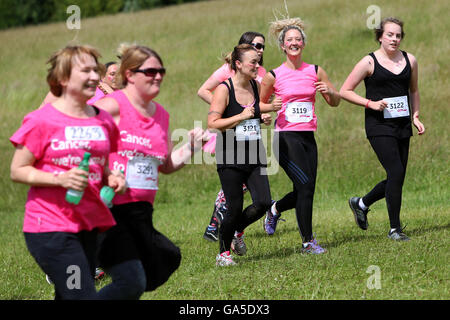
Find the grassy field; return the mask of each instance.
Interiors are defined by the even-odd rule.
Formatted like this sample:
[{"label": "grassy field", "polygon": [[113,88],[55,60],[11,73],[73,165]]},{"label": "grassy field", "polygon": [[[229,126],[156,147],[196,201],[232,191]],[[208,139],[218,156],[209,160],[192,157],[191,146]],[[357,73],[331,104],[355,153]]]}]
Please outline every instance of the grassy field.
[{"label": "grassy field", "polygon": [[[143,294],[143,299],[275,299],[449,299],[449,236],[450,222],[448,153],[450,148],[448,139],[449,63],[450,45],[448,35],[450,28],[448,1],[384,1],[376,1],[383,16],[394,15],[404,20],[406,36],[401,48],[415,55],[419,63],[419,84],[421,96],[421,118],[427,129],[425,136],[412,138],[408,170],[403,191],[402,222],[407,224],[406,234],[413,239],[407,243],[395,243],[386,238],[389,227],[385,202],[381,201],[372,206],[369,218],[369,229],[365,232],[357,228],[347,204],[348,197],[364,194],[385,175],[365,137],[362,109],[344,102],[337,108],[329,108],[319,96],[316,107],[319,123],[316,135],[319,152],[318,176],[314,207],[313,229],[321,245],[329,250],[327,254],[318,256],[300,255],[301,243],[294,211],[284,213],[285,222],[280,224],[274,237],[266,236],[259,221],[246,230],[247,255],[237,259],[238,266],[224,270],[214,267],[219,244],[205,241],[202,236],[209,219],[220,183],[214,165],[191,165],[172,175],[162,177],[155,205],[155,225],[181,248],[183,257],[181,266],[165,285],[153,292]],[[221,64],[220,55],[231,50],[243,32],[253,30],[266,34],[275,9],[283,12],[284,6],[281,0],[223,0],[201,2],[130,14],[121,14],[81,20],[81,30],[68,30],[65,23],[0,31],[0,149],[0,175],[5,177],[0,184],[0,299],[53,299],[53,290],[28,252],[21,232],[25,199],[28,187],[11,183],[9,176],[9,166],[14,149],[7,140],[19,126],[25,114],[38,107],[48,91],[45,62],[52,52],[74,40],[95,46],[103,53],[102,63],[115,59],[115,50],[120,42],[137,42],[151,47],[159,52],[168,71],[158,100],[171,114],[171,129],[192,128],[196,120],[206,125],[207,105],[195,95],[199,86]],[[357,61],[377,47],[372,31],[366,27],[366,8],[374,2],[336,0],[292,1],[288,2],[290,16],[301,16],[307,23],[308,42],[303,60],[323,67],[338,89]],[[281,169],[278,174],[269,177],[273,199],[278,199],[291,189],[291,183]],[[268,39],[264,59],[264,67],[269,70],[278,66],[285,59],[274,43]],[[379,267],[379,289],[370,289],[371,266]],[[357,91],[365,92],[362,84]]]}]

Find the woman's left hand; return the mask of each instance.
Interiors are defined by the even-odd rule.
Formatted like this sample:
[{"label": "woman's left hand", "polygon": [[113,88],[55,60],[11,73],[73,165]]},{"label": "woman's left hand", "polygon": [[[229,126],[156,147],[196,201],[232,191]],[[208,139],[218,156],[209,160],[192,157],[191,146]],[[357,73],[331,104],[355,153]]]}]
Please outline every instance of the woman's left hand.
[{"label": "woman's left hand", "polygon": [[418,117],[414,117],[413,123],[416,128],[417,128],[419,136],[420,135],[421,135],[425,133],[425,128],[423,124],[421,122]]},{"label": "woman's left hand", "polygon": [[262,113],[261,116],[261,118],[264,124],[268,126],[270,125],[272,121],[272,117],[270,113]]},{"label": "woman's left hand", "polygon": [[127,188],[124,174],[121,171],[117,170],[113,170],[109,176],[108,177],[108,186],[114,189],[114,192],[120,194],[124,194]]},{"label": "woman's left hand", "polygon": [[316,90],[323,94],[327,94],[331,95],[333,92],[333,91],[325,82],[321,81],[317,82],[315,82],[314,85],[316,86]]},{"label": "woman's left hand", "polygon": [[203,146],[210,138],[207,131],[202,129],[203,128],[195,128],[188,132],[189,143],[188,141],[192,153],[196,152],[202,149]]}]

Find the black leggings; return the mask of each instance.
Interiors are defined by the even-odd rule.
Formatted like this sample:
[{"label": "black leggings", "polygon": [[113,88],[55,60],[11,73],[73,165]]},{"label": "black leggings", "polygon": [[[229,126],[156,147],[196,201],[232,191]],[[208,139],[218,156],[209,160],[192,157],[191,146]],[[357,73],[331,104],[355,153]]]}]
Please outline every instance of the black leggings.
[{"label": "black leggings", "polygon": [[[255,166],[255,169],[249,172],[230,167],[218,169],[218,172],[225,198],[227,199],[228,213],[224,218],[219,229],[220,252],[229,251],[235,231],[242,232],[247,226],[261,218],[269,208],[271,204],[271,196],[268,178],[265,172],[265,168]],[[242,186],[245,182],[252,198],[253,203],[243,210],[243,205],[244,201],[243,197]]]},{"label": "black leggings", "polygon": [[279,143],[279,150],[278,159],[279,163],[293,183],[293,191],[287,194],[280,200],[276,202],[276,208],[279,213],[295,208],[298,226],[302,237],[303,242],[311,241],[313,237],[312,230],[312,222],[313,202],[317,171],[317,147],[313,132],[309,131],[283,131],[276,134],[274,138],[274,143]]},{"label": "black leggings", "polygon": [[401,227],[400,220],[400,213],[402,197],[402,189],[406,172],[409,150],[409,146],[410,138],[399,139],[391,136],[379,136],[369,138],[369,141],[379,160],[386,172],[387,178],[376,185],[368,194],[363,197],[363,203],[368,206],[385,197],[387,206],[391,228],[397,228]]}]

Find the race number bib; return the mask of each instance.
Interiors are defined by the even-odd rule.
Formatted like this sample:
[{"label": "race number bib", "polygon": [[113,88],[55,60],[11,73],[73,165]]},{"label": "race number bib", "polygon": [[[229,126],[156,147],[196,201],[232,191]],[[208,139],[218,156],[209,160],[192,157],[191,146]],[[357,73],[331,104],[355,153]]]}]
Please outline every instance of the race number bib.
[{"label": "race number bib", "polygon": [[290,102],[292,103],[287,103],[286,107],[285,112],[286,121],[293,123],[305,123],[310,122],[313,118],[313,106],[312,102]]},{"label": "race number bib", "polygon": [[385,119],[402,117],[406,117],[410,115],[407,96],[398,96],[400,97],[384,98],[382,99],[387,102],[388,106],[383,110],[384,117]]},{"label": "race number bib", "polygon": [[154,190],[158,190],[158,167],[161,163],[158,159],[151,157],[134,157],[128,161],[127,166],[126,177],[126,181],[129,188],[139,189]]},{"label": "race number bib", "polygon": [[66,140],[77,140],[98,141],[105,141],[106,137],[102,127],[98,126],[66,126],[65,129],[65,136]]},{"label": "race number bib", "polygon": [[260,127],[260,120],[258,119],[249,119],[243,121],[238,125],[236,127],[236,140],[239,141],[246,141],[257,140],[261,138]]}]

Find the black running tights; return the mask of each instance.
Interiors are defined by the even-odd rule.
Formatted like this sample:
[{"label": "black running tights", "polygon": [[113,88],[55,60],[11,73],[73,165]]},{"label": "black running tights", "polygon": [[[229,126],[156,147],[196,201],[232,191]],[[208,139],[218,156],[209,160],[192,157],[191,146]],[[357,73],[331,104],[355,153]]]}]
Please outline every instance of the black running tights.
[{"label": "black running tights", "polygon": [[[219,176],[227,203],[228,208],[228,212],[224,217],[219,229],[220,252],[229,251],[235,231],[242,232],[247,226],[261,218],[270,207],[271,203],[271,196],[268,178],[265,172],[265,168],[256,167],[253,171],[249,172],[233,168],[222,168],[218,170]],[[244,201],[242,187],[245,182],[252,198],[253,203],[243,210],[243,205]]]},{"label": "black running tights", "polygon": [[369,138],[369,141],[379,160],[386,172],[387,178],[376,185],[368,194],[363,197],[363,203],[368,206],[385,197],[387,206],[391,228],[397,228],[401,227],[400,220],[400,213],[402,198],[402,189],[406,172],[409,150],[409,146],[410,138],[399,139],[391,136],[379,136]]},{"label": "black running tights", "polygon": [[298,225],[303,242],[307,242],[313,240],[312,225],[313,203],[316,182],[317,168],[317,147],[313,132],[309,131],[287,131],[279,132],[274,138],[274,143],[279,143],[279,149],[278,162],[293,183],[293,191],[287,194],[276,203],[276,208],[279,213],[291,209],[295,208]]}]

